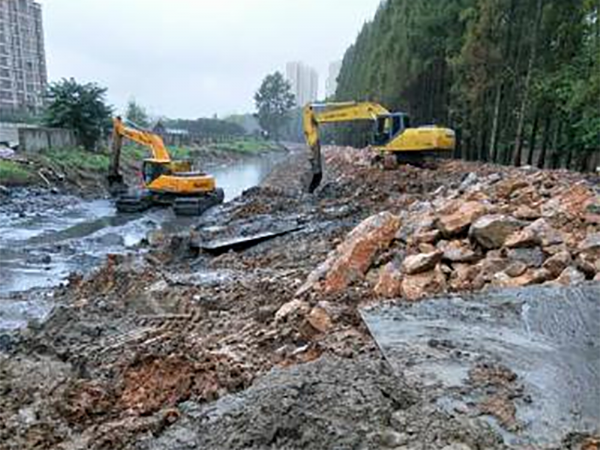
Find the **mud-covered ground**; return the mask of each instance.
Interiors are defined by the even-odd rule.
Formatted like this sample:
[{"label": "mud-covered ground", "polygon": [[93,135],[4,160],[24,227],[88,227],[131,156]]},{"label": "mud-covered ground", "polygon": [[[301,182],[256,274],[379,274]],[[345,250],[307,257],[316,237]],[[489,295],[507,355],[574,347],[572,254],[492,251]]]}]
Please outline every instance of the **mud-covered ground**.
[{"label": "mud-covered ground", "polygon": [[[389,301],[407,304],[424,296],[532,284],[576,284],[597,278],[598,245],[593,239],[598,232],[596,180],[569,173],[514,169],[448,161],[431,168],[400,167],[390,171],[371,166],[365,152],[332,148],[326,152],[327,176],[321,189],[311,196],[299,192],[305,161],[301,154],[283,163],[262,185],[202,217],[190,232],[152,237],[152,246],[143,255],[111,256],[100,270],[84,279],[74,276],[53,294],[58,305],[44,323],[31,323],[24,331],[0,334],[0,449],[109,449],[430,449],[463,450],[508,448],[497,428],[490,425],[490,417],[515,431],[512,410],[518,387],[474,413],[464,408],[439,408],[430,388],[389,365],[361,319],[360,308]],[[504,367],[475,367],[470,376],[484,389],[497,389],[497,383],[518,384],[514,373]],[[544,448],[597,450],[599,441],[590,433],[573,432]],[[242,236],[247,239],[279,230],[283,235],[230,251],[211,244]],[[528,227],[542,219],[533,229],[542,229],[545,242],[532,238]],[[462,212],[461,205],[472,201],[481,205]]]}]

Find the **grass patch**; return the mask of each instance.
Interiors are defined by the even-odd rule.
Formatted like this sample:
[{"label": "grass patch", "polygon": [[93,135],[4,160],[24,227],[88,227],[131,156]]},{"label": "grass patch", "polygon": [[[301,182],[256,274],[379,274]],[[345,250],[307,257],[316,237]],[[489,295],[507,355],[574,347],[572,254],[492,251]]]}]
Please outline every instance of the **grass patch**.
[{"label": "grass patch", "polygon": [[50,149],[40,154],[39,158],[42,164],[56,167],[57,166],[62,168],[66,171],[76,169],[93,172],[107,172],[110,159],[108,154],[96,152],[90,152],[80,148],[65,148],[63,149]]},{"label": "grass patch", "polygon": [[273,142],[264,140],[262,139],[248,137],[227,142],[211,144],[209,148],[222,151],[230,151],[244,153],[258,153],[268,151],[280,150],[281,148],[279,145]]},{"label": "grass patch", "polygon": [[5,160],[0,160],[0,185],[17,185],[26,184],[32,181],[34,177],[33,173],[27,168],[20,164],[13,161]]}]

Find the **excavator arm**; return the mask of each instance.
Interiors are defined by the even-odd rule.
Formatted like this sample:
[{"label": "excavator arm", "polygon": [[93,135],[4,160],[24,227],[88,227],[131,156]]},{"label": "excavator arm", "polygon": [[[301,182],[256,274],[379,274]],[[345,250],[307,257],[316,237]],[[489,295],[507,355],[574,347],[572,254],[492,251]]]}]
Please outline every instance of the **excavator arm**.
[{"label": "excavator arm", "polygon": [[108,178],[109,186],[111,189],[115,186],[123,184],[123,178],[120,172],[120,162],[123,139],[126,138],[130,140],[146,147],[150,150],[153,159],[159,161],[166,163],[170,163],[171,159],[170,155],[161,137],[156,134],[132,125],[126,125],[120,117],[114,117],[113,123],[112,147]]},{"label": "excavator arm", "polygon": [[389,115],[389,111],[379,104],[368,102],[348,102],[344,103],[312,104],[305,106],[303,113],[303,122],[305,138],[310,152],[311,178],[308,188],[308,192],[312,193],[319,185],[322,179],[323,174],[322,169],[322,162],[321,147],[319,135],[319,125],[326,123],[334,123],[354,121],[375,120],[380,116]]}]

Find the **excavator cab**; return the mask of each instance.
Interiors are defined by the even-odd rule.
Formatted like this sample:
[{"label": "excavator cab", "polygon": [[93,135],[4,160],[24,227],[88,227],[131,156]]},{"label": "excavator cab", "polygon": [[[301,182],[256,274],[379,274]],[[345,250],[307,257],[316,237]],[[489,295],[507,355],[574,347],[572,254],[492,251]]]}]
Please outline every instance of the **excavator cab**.
[{"label": "excavator cab", "polygon": [[152,160],[153,159],[148,159],[143,161],[142,170],[142,175],[145,185],[149,185],[161,176],[166,175],[170,175],[171,171],[170,166],[168,162]]},{"label": "excavator cab", "polygon": [[405,113],[393,113],[380,116],[375,120],[374,144],[378,146],[383,146],[390,142],[395,137],[402,133],[405,129],[410,128],[410,117]]}]

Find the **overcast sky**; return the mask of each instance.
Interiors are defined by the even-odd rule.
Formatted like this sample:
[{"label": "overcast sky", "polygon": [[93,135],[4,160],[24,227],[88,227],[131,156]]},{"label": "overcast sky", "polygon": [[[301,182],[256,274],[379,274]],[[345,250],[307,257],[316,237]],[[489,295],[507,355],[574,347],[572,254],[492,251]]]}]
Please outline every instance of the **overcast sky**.
[{"label": "overcast sky", "polygon": [[80,81],[94,81],[109,88],[109,101],[120,109],[132,96],[153,114],[189,118],[253,111],[253,93],[265,75],[276,70],[284,71],[286,61],[302,60],[319,71],[322,92],[330,61],[342,58],[345,50],[353,42],[364,22],[372,18],[381,0],[40,0],[43,6],[47,58],[50,80],[73,76]]}]

